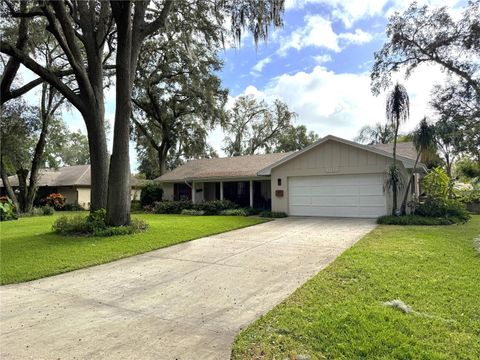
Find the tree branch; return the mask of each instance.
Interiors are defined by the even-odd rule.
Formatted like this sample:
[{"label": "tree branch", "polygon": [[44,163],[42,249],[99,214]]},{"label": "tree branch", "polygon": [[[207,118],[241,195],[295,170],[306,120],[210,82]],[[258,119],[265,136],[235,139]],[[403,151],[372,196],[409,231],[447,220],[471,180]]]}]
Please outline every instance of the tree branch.
[{"label": "tree branch", "polygon": [[155,140],[146,127],[137,120],[132,111],[131,118],[132,120],[144,135],[150,143],[153,148],[158,152],[160,151],[160,145],[159,147]]},{"label": "tree branch", "polygon": [[145,24],[141,30],[142,37],[146,37],[152,34],[160,29],[165,27],[167,18],[173,6],[173,0],[166,0],[164,5],[160,13],[157,18],[153,21],[149,23]]},{"label": "tree branch", "polygon": [[86,110],[82,99],[60,80],[60,78],[52,71],[42,66],[23,52],[13,47],[9,44],[3,41],[0,41],[0,52],[8,55],[14,58],[30,70],[52,85],[76,107],[80,112],[84,112]]}]

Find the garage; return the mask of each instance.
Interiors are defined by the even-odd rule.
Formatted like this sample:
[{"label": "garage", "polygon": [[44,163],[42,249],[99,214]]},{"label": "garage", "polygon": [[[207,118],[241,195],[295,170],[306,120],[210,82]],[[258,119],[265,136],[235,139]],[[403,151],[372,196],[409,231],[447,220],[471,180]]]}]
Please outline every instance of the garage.
[{"label": "garage", "polygon": [[344,217],[378,217],[387,213],[386,206],[386,198],[383,189],[383,174],[379,173],[375,174],[333,175],[288,177],[288,200],[289,214],[293,216],[321,216]]}]

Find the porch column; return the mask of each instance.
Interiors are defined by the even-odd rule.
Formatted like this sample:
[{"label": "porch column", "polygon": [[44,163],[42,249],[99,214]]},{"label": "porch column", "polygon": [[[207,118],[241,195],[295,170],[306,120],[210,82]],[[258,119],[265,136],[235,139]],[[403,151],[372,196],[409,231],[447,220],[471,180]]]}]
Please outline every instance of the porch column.
[{"label": "porch column", "polygon": [[193,202],[195,205],[196,200],[195,202],[196,192],[196,187],[195,182],[192,181],[192,204]]},{"label": "porch column", "polygon": [[250,192],[249,190],[250,201],[250,208],[253,208],[253,180],[251,180],[250,179],[249,184]]},{"label": "porch column", "polygon": [[223,185],[223,181],[220,181],[220,200],[224,200],[224,192]]},{"label": "porch column", "polygon": [[417,200],[420,194],[420,189],[419,184],[420,186],[419,179],[419,175],[418,173],[414,173],[414,180],[415,196]]}]

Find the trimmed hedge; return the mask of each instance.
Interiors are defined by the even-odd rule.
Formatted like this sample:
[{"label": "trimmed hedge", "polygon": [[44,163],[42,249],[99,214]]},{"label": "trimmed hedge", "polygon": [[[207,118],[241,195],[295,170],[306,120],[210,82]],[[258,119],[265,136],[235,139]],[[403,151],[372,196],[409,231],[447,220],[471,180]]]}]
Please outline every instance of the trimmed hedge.
[{"label": "trimmed hedge", "polygon": [[444,218],[446,217],[430,217],[415,215],[396,216],[392,215],[382,216],[377,219],[377,224],[390,225],[450,225],[461,222],[463,221],[459,219],[454,217]]},{"label": "trimmed hedge", "polygon": [[242,209],[228,209],[221,212],[220,215],[231,216],[249,216],[248,210],[244,209],[240,208]]},{"label": "trimmed hedge", "polygon": [[284,218],[288,216],[286,213],[282,212],[263,211],[262,211],[259,215],[260,217],[269,218]]},{"label": "trimmed hedge", "polygon": [[206,201],[198,204],[194,204],[190,201],[165,201],[155,202],[150,212],[161,214],[181,214],[183,210],[190,210],[203,211],[205,215],[219,215],[222,211],[237,208],[237,207],[233,202],[226,200],[217,200],[213,201]]}]

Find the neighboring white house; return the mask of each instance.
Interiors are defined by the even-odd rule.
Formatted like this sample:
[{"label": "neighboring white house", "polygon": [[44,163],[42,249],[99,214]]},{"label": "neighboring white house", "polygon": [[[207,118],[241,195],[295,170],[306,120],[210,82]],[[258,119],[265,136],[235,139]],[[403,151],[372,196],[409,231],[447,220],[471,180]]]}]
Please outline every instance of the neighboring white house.
[{"label": "neighboring white house", "polygon": [[[164,198],[170,200],[191,199],[194,203],[206,200],[227,199],[244,206],[267,208],[294,216],[374,217],[390,213],[392,205],[392,194],[384,190],[384,173],[392,161],[392,144],[364,145],[330,135],[297,152],[193,160],[156,179],[164,188]],[[405,183],[412,172],[417,154],[412,143],[398,143],[397,148],[397,162]],[[419,194],[419,179],[426,167],[419,163],[415,172],[415,181],[408,198]],[[399,191],[399,205],[403,198],[404,192]]]},{"label": "neighboring white house", "polygon": [[[86,209],[90,208],[91,178],[91,172],[90,165],[79,165],[75,166],[71,166],[54,169],[42,169],[39,173],[37,199],[44,198],[52,193],[60,193],[66,197],[66,203],[71,204],[76,203]],[[144,185],[144,181],[131,177],[131,196],[132,200],[140,200],[141,187]],[[17,175],[9,176],[10,185],[15,189],[18,189],[19,184]],[[0,187],[4,193],[3,183],[0,179]]]}]

